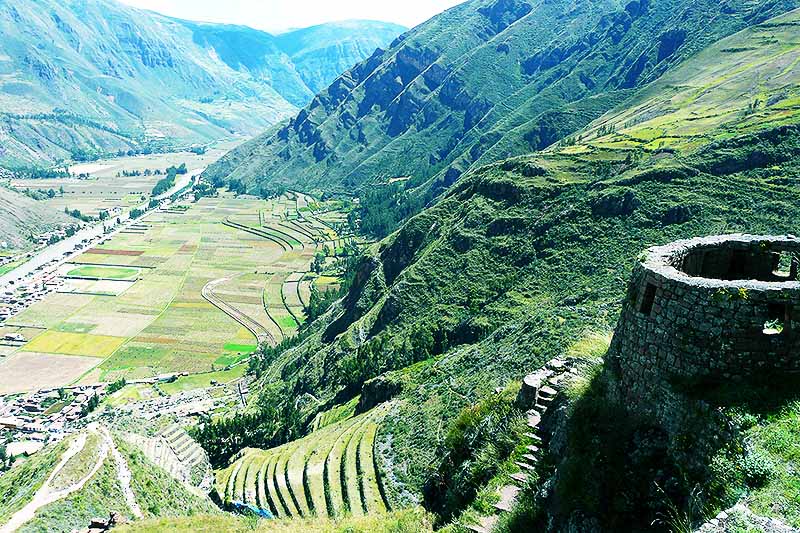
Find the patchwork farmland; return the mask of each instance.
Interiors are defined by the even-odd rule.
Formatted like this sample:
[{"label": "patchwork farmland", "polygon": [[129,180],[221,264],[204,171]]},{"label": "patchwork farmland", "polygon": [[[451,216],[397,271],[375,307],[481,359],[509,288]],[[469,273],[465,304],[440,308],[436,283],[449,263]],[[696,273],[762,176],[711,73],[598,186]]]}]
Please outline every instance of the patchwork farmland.
[{"label": "patchwork farmland", "polygon": [[[0,330],[0,335],[25,331],[26,344],[6,348],[0,362],[0,394],[56,386],[148,378],[167,373],[202,373],[222,370],[247,358],[262,341],[273,345],[296,333],[303,320],[313,278],[307,274],[314,255],[325,239],[336,238],[332,231],[311,217],[288,221],[287,213],[297,213],[297,195],[268,201],[224,196],[203,199],[182,209],[160,210],[81,255],[59,273],[67,280],[62,289],[11,318]],[[46,376],[39,376],[38,367],[46,360]]]}]

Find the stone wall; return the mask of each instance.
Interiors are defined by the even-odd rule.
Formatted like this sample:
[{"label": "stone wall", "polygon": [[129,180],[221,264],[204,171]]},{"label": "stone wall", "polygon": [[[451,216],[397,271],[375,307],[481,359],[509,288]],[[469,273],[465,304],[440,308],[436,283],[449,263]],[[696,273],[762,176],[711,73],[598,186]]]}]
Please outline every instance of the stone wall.
[{"label": "stone wall", "polygon": [[767,377],[780,373],[800,371],[800,283],[797,279],[800,238],[730,235],[681,241],[648,250],[634,271],[622,312],[607,359],[618,384],[617,391],[620,400],[645,415],[655,415],[665,426],[676,423],[674,409],[677,399],[676,386],[725,381],[743,381],[752,377]]}]

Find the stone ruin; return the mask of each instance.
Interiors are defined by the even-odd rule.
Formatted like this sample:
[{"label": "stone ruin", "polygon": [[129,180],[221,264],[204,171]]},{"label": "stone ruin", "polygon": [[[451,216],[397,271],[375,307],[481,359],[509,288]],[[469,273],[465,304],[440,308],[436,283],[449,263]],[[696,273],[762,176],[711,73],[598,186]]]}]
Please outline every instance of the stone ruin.
[{"label": "stone ruin", "polygon": [[675,424],[676,385],[701,386],[705,384],[744,382],[800,370],[800,282],[798,278],[799,238],[792,236],[757,236],[737,234],[687,240],[649,249],[635,268],[607,360],[617,383],[616,394],[625,405],[646,416],[654,416],[665,427]]}]

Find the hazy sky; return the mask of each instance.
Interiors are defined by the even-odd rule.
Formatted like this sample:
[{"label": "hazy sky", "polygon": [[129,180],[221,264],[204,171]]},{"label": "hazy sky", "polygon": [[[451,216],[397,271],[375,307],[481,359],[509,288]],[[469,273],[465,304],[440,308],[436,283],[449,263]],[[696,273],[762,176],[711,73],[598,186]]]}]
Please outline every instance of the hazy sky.
[{"label": "hazy sky", "polygon": [[291,28],[305,27],[325,22],[353,19],[366,19],[393,22],[412,27],[428,19],[434,15],[465,0],[192,0],[121,0],[127,4],[159,12],[169,16],[198,21],[220,22],[246,25],[270,31],[278,31]]}]

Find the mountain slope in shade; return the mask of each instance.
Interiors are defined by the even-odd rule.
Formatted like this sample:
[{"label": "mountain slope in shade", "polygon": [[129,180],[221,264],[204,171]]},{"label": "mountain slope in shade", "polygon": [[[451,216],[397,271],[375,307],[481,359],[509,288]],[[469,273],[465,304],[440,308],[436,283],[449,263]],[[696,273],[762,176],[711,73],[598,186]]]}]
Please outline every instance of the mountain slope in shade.
[{"label": "mountain slope in shade", "polygon": [[[113,0],[24,0],[0,4],[0,139],[2,146],[1,161],[8,165],[49,164],[58,160],[138,148],[152,142],[179,144],[210,141],[235,134],[255,134],[285,118],[310,100],[313,93],[302,77],[303,67],[294,64],[273,35],[245,27],[192,23],[125,6]],[[367,52],[359,48],[346,52],[353,62],[366,56]],[[363,42],[375,43],[371,34]]]},{"label": "mountain slope in shade", "polygon": [[257,187],[257,182],[276,182],[313,192],[331,191],[352,192],[366,183],[385,182],[386,178],[410,176],[405,190],[416,189],[431,197],[454,182],[464,171],[476,165],[544,148],[587,124],[627,98],[633,89],[648,83],[713,41],[794,6],[793,0],[775,2],[652,0],[613,0],[529,2],[522,0],[473,0],[449,10],[401,36],[386,52],[379,52],[341,76],[285,126],[240,147],[206,172],[209,177],[245,179]]}]

